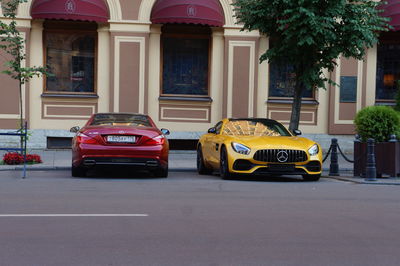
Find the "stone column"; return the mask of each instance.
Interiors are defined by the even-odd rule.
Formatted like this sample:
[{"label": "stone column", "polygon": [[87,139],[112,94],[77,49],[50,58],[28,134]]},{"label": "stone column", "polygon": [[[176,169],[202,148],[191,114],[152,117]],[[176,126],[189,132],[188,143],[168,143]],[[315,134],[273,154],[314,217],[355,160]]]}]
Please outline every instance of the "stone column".
[{"label": "stone column", "polygon": [[149,45],[149,53],[148,76],[148,113],[155,121],[159,122],[159,100],[158,100],[160,93],[160,80],[161,76],[160,67],[161,57],[160,50],[161,41],[160,43],[161,33],[161,25],[152,25],[150,30]]},{"label": "stone column", "polygon": [[109,112],[110,102],[110,75],[111,71],[110,64],[110,56],[111,52],[110,43],[110,33],[108,25],[99,24],[98,29],[98,39],[97,62],[97,93],[99,97],[98,102],[98,112]]},{"label": "stone column", "polygon": [[[40,123],[42,115],[42,109],[41,107],[42,103],[41,94],[43,93],[44,85],[44,76],[35,77],[30,80],[29,85],[30,90],[29,93],[29,119],[30,123],[29,128],[32,129],[36,129],[40,128]],[[43,20],[33,20],[31,27],[31,37],[29,50],[30,56],[30,66],[43,66],[44,59],[43,36]]]},{"label": "stone column", "polygon": [[210,96],[213,101],[211,107],[211,123],[213,125],[222,119],[223,99],[224,60],[224,32],[222,28],[212,28],[212,37],[211,68],[209,72],[210,74],[210,86],[209,88],[210,92]]}]

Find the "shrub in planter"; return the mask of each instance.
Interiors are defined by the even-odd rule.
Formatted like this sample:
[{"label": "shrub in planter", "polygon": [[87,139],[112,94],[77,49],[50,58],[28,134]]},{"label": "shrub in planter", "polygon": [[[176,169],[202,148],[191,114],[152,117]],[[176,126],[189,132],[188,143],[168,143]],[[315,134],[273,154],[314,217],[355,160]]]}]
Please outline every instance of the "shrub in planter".
[{"label": "shrub in planter", "polygon": [[399,88],[396,96],[396,103],[395,110],[399,112],[400,112],[400,90]]},{"label": "shrub in planter", "polygon": [[[3,161],[5,164],[12,165],[24,164],[24,159],[23,155],[15,152],[11,152],[4,154]],[[26,162],[29,163],[42,163],[41,157],[39,155],[35,154],[27,154],[26,157]]]},{"label": "shrub in planter", "polygon": [[385,106],[373,106],[362,109],[358,112],[354,121],[357,133],[360,137],[361,141],[356,141],[354,144],[354,156],[355,160],[354,165],[354,175],[362,175],[365,173],[367,152],[367,146],[366,142],[368,138],[374,139],[376,144],[375,148],[375,152],[377,176],[380,177],[384,174],[392,176],[400,176],[400,142],[395,140],[390,140],[390,135],[395,134],[399,141],[400,137],[400,113],[395,111],[393,108]]},{"label": "shrub in planter", "polygon": [[390,107],[384,106],[371,106],[363,109],[358,112],[356,116],[354,121],[357,133],[360,137],[362,142],[366,142],[369,137],[375,139],[375,142],[385,142],[389,140],[391,134],[395,134],[399,139],[400,135],[400,114]]}]

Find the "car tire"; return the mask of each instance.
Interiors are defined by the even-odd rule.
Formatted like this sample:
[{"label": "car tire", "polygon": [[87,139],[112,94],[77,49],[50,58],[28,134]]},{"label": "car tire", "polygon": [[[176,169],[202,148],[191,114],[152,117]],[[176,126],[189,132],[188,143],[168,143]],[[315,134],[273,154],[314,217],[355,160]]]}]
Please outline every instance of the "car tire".
[{"label": "car tire", "polygon": [[204,162],[204,158],[202,152],[202,148],[199,144],[199,147],[197,149],[197,168],[198,174],[203,175],[211,174],[213,170],[207,167],[206,166]]},{"label": "car tire", "polygon": [[155,177],[166,178],[168,177],[168,165],[165,167],[161,167],[154,171],[154,175]]},{"label": "car tire", "polygon": [[321,175],[322,174],[316,174],[312,175],[303,175],[304,182],[305,181],[318,181],[320,179]]},{"label": "car tire", "polygon": [[231,179],[232,178],[232,174],[229,171],[228,161],[228,157],[227,152],[225,147],[222,147],[221,151],[220,160],[220,175],[222,179],[227,180]]},{"label": "car tire", "polygon": [[86,175],[86,169],[82,168],[84,167],[78,166],[74,166],[72,165],[71,169],[71,173],[72,177],[85,177]]}]

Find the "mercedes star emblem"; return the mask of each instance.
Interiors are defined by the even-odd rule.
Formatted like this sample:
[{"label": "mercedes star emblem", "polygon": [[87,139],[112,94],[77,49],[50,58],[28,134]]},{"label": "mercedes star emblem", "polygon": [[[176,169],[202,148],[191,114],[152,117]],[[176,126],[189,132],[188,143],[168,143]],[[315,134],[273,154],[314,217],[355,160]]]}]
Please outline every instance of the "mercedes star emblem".
[{"label": "mercedes star emblem", "polygon": [[280,150],[277,154],[277,160],[282,163],[287,162],[288,158],[289,157],[287,152],[283,150]]}]

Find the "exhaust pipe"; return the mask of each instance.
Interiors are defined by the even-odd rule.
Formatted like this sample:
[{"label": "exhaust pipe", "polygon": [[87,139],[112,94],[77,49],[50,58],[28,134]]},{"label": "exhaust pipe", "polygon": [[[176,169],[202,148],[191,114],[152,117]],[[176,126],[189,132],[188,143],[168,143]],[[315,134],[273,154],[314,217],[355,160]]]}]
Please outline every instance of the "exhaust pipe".
[{"label": "exhaust pipe", "polygon": [[96,161],[94,160],[84,160],[84,163],[82,163],[86,166],[92,166],[96,165]]}]

